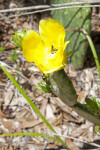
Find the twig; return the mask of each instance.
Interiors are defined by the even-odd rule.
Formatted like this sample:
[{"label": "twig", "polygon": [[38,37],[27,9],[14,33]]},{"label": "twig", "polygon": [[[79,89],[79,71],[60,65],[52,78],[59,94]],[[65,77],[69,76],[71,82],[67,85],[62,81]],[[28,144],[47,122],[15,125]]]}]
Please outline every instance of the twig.
[{"label": "twig", "polygon": [[94,146],[95,146],[99,148],[100,148],[100,145],[99,145],[95,143],[90,143],[86,141],[72,137],[65,135],[58,134],[54,133],[51,133],[54,135],[67,138],[78,141],[84,143]]},{"label": "twig", "polygon": [[77,5],[90,4],[100,3],[100,0],[94,0],[96,1],[89,0],[91,1],[88,0],[88,3],[87,1],[81,2],[74,2],[68,3],[58,4],[44,5],[32,6],[28,7],[16,8],[1,10],[0,9],[0,13],[3,13],[17,11],[21,11],[32,10],[41,9],[53,7],[57,7],[66,6]]},{"label": "twig", "polygon": [[12,12],[15,11],[13,12],[17,11],[21,11],[34,10],[41,9],[50,8],[52,6],[48,5],[40,5],[38,6],[32,6],[28,7],[16,8],[8,9],[0,10],[0,13]]},{"label": "twig", "polygon": [[57,4],[52,4],[51,6],[59,7],[62,6],[66,6],[77,5],[90,4],[100,3],[100,0],[94,0],[96,1],[90,0],[87,1],[87,0],[83,2],[73,2],[69,3]]},{"label": "twig", "polygon": [[9,16],[8,17],[4,17],[4,16],[1,18],[0,19],[1,20],[13,18],[19,16],[21,16],[33,14],[44,12],[54,10],[58,10],[68,8],[68,9],[71,8],[82,8],[95,7],[100,7],[100,5],[87,5],[89,6],[86,5],[84,6],[73,6],[65,7],[67,6],[63,7],[59,7],[51,8],[40,10],[38,10],[30,12],[23,13]]}]

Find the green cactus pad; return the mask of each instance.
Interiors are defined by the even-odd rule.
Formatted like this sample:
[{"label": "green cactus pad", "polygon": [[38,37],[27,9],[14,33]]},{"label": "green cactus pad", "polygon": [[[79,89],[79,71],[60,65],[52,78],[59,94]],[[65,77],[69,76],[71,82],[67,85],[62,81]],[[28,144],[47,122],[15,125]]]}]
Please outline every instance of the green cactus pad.
[{"label": "green cactus pad", "polygon": [[[71,27],[84,28],[90,35],[90,31],[91,27],[90,28],[91,22],[90,18],[91,14],[91,8],[87,7],[89,8],[68,8],[57,10],[55,10],[51,11],[52,17],[57,20],[66,28],[73,28]],[[71,61],[75,66],[77,69],[82,68],[84,63],[85,57],[86,52],[88,47],[88,43],[86,37],[83,33],[76,31],[67,31],[65,40],[70,40],[70,42],[67,47],[66,51],[72,51],[71,57]],[[66,0],[51,0],[51,4],[64,3],[66,3]],[[69,0],[67,0],[67,3],[71,1]]]}]

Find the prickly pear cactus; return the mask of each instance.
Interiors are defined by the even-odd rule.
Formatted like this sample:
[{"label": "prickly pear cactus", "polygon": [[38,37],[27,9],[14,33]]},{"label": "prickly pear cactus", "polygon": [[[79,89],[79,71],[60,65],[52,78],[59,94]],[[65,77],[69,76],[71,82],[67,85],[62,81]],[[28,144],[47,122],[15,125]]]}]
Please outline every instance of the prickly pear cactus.
[{"label": "prickly pear cactus", "polygon": [[[91,8],[87,7],[89,8],[67,8],[59,10],[55,10],[51,11],[52,17],[60,22],[66,28],[75,27],[80,28],[84,28],[89,34],[90,32],[90,26],[91,22],[90,18],[91,14]],[[67,47],[66,51],[72,51],[71,60],[73,64],[74,64],[77,69],[82,68],[84,63],[85,57],[86,52],[88,47],[88,43],[86,38],[84,34],[77,31],[67,31],[65,40],[70,40],[70,42]],[[69,0],[51,0],[51,4],[63,3],[67,3],[71,1]]]}]

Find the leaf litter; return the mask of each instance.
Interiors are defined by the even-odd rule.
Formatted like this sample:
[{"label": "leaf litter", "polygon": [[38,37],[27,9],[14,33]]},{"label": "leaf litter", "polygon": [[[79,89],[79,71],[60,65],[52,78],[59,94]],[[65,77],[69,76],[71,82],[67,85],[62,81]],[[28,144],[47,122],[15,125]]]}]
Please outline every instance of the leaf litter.
[{"label": "leaf litter", "polygon": [[[10,54],[13,54],[13,52],[16,47],[10,43],[12,39],[11,35],[16,31],[21,29],[22,27],[25,29],[34,29],[38,32],[38,25],[39,19],[43,18],[47,18],[51,15],[49,13],[40,14],[34,15],[17,17],[13,19],[9,20],[0,21],[0,33],[1,31],[0,40],[0,46],[4,47],[7,49],[0,53],[0,60],[9,66],[10,68],[6,66],[8,70],[36,105],[44,116],[50,122],[57,133],[62,135],[76,138],[80,140],[86,141],[89,143],[94,142],[98,140],[100,144],[100,131],[94,133],[94,125],[80,116],[69,107],[62,103],[59,98],[55,97],[51,94],[43,94],[40,90],[35,88],[42,80],[42,74],[36,66],[32,63],[28,63],[23,56],[21,51],[17,50],[18,54],[18,58],[17,58],[16,62],[10,60],[9,57]],[[36,113],[32,110],[27,102],[12,83],[5,75],[0,68],[0,134],[7,133],[32,132],[43,133],[48,135],[53,136],[53,134],[46,126]],[[92,97],[90,98],[96,97],[100,102],[100,84],[97,70],[95,66],[91,67],[87,67],[81,70],[76,70],[74,66],[70,63],[66,66],[65,70],[72,81],[76,90],[78,95],[79,95],[78,100],[79,102],[84,103],[87,96]],[[0,149],[5,150],[18,150],[16,149],[25,150],[59,149],[63,149],[60,144],[49,139],[40,137],[24,136],[16,136],[14,137],[0,137]],[[67,143],[71,150],[76,149],[74,150],[85,149],[96,149],[96,147],[87,144],[83,142],[77,141],[67,138],[61,137]],[[9,1],[9,8],[19,7],[19,3],[14,1]],[[2,1],[1,9],[6,9],[5,7],[7,3],[5,0]],[[21,0],[20,6],[25,6]],[[33,1],[29,0],[29,5]],[[18,74],[15,70],[19,70]],[[35,5],[38,2],[34,1]]]}]

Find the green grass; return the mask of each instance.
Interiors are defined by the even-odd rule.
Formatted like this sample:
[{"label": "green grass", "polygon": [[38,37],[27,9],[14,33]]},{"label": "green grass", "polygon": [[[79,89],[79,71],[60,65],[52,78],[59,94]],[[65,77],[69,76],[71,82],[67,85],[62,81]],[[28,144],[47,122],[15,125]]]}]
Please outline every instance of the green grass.
[{"label": "green grass", "polygon": [[[41,113],[34,103],[32,101],[23,90],[20,86],[15,80],[9,72],[0,64],[0,66],[5,73],[8,77],[13,83],[24,97],[30,105],[34,111],[38,114],[43,121],[48,127],[52,132],[56,133],[56,132],[51,125],[45,118]],[[65,147],[68,149],[70,149],[68,147],[59,136],[56,136],[56,138],[59,142],[60,143]],[[11,134],[8,134],[8,136],[12,136],[12,134],[13,133],[9,133]],[[7,136],[7,134],[3,134],[4,137],[4,135]],[[14,134],[17,135],[17,133],[15,133],[13,134],[14,136]],[[20,132],[19,134],[21,134]],[[24,134],[23,132],[22,134]]]},{"label": "green grass", "polygon": [[51,139],[55,141],[59,142],[59,139],[56,138],[45,134],[37,133],[33,133],[28,132],[24,133],[14,133],[4,134],[0,135],[1,137],[4,136],[41,136],[42,137]]}]

